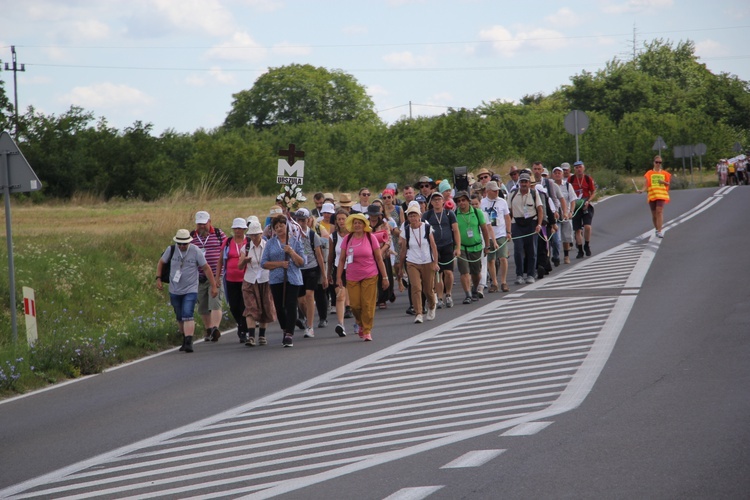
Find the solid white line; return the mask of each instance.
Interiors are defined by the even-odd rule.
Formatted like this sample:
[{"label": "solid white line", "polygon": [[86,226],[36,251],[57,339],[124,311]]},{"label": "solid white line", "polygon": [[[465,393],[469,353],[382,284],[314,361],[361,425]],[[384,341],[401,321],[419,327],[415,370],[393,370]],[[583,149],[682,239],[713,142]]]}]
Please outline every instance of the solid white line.
[{"label": "solid white line", "polygon": [[436,486],[410,487],[401,489],[385,498],[384,500],[421,500],[436,492],[445,486],[439,485]]},{"label": "solid white line", "polygon": [[441,469],[452,468],[457,468],[478,467],[483,465],[506,451],[505,449],[497,449],[493,450],[480,450],[470,451],[445,465],[442,466]]},{"label": "solid white line", "polygon": [[539,432],[554,422],[549,421],[545,422],[538,421],[536,422],[529,422],[518,425],[501,434],[501,436],[524,436],[533,435]]}]

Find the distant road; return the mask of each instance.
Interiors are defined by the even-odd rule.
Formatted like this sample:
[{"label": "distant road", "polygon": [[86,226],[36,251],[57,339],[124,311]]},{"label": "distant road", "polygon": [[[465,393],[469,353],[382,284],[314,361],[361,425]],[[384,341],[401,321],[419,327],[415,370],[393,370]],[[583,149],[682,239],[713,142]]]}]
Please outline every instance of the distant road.
[{"label": "distant road", "polygon": [[750,187],[676,191],[666,210],[666,238],[654,239],[644,196],[619,195],[598,203],[594,223],[593,256],[555,269],[550,276],[526,287],[511,286],[510,294],[490,294],[477,304],[438,311],[437,321],[414,326],[402,295],[387,311],[377,311],[373,343],[338,338],[330,328],[317,330],[315,339],[300,339],[293,349],[281,349],[275,336],[268,347],[245,348],[230,334],[216,344],[199,343],[193,355],[171,352],[60,387],[0,403],[0,498],[18,495],[30,498],[192,498],[438,498],[745,498],[750,490],[750,307],[748,277]]}]

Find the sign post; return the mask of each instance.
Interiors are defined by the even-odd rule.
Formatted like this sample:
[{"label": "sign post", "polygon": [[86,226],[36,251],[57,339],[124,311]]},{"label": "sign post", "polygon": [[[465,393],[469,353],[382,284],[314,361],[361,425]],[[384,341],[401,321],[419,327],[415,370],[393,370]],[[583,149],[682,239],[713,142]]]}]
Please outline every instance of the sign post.
[{"label": "sign post", "polygon": [[297,158],[304,158],[304,151],[298,151],[294,144],[289,144],[287,151],[282,149],[278,151],[279,156],[283,156],[287,157],[278,160],[277,179],[277,184],[282,184],[303,185],[304,169],[304,160],[297,161]]},{"label": "sign post", "polygon": [[652,145],[652,150],[654,150],[658,151],[659,156],[661,156],[661,152],[663,149],[667,149],[667,145],[661,136],[658,136],[653,146]]},{"label": "sign post", "polygon": [[37,321],[35,299],[35,294],[33,289],[29,287],[23,287],[24,306],[27,342],[32,348],[38,338],[37,327]]},{"label": "sign post", "polygon": [[589,118],[583,111],[577,110],[573,110],[566,115],[564,119],[564,126],[567,132],[575,136],[576,144],[576,161],[580,161],[579,146],[579,135],[584,133],[588,129],[589,123]]},{"label": "sign post", "polygon": [[7,132],[1,132],[0,137],[0,166],[2,170],[0,178],[1,187],[3,192],[6,220],[6,235],[8,251],[9,282],[11,323],[13,343],[17,343],[17,325],[16,300],[12,235],[12,222],[10,200],[10,193],[29,192],[40,190],[42,185],[35,173],[13,140]]}]

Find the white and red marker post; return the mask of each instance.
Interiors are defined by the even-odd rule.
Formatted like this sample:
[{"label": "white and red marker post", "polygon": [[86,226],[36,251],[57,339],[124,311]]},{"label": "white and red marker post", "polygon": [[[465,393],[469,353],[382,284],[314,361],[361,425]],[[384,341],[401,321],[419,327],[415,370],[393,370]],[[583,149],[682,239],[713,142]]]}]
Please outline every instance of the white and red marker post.
[{"label": "white and red marker post", "polygon": [[34,288],[26,287],[22,287],[26,327],[27,339],[29,346],[33,346],[38,337],[37,330],[37,319]]}]

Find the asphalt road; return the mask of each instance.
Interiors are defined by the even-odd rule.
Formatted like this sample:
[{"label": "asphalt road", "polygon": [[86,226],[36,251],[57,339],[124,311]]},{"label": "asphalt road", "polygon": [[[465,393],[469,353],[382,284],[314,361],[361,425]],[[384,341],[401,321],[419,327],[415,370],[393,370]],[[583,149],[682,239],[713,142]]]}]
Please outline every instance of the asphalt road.
[{"label": "asphalt road", "polygon": [[0,404],[0,497],[35,487],[39,496],[96,495],[107,497],[225,497],[278,495],[282,498],[609,498],[746,498],[750,487],[750,311],[747,253],[750,187],[727,190],[706,189],[674,192],[665,221],[704,207],[669,227],[663,240],[643,238],[651,220],[643,196],[621,195],[603,201],[596,207],[592,258],[556,269],[551,276],[527,288],[511,285],[511,294],[489,295],[477,304],[439,311],[437,321],[415,326],[404,313],[405,296],[377,315],[372,344],[336,337],[331,328],[316,330],[316,339],[298,339],[291,350],[272,345],[247,349],[229,335],[216,344],[198,344],[194,355],[171,352],[63,386]]}]

